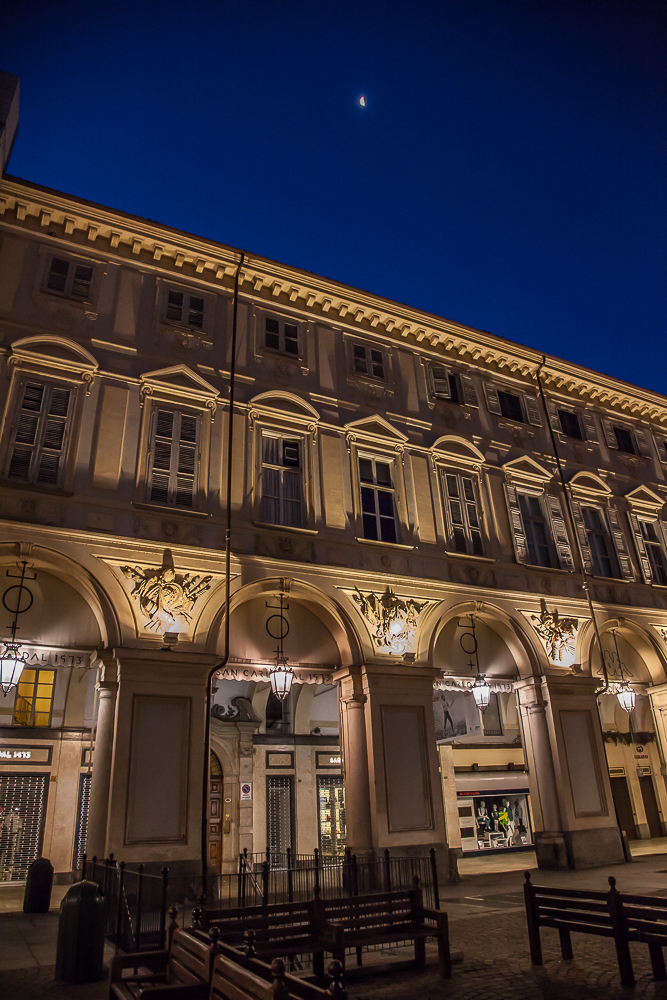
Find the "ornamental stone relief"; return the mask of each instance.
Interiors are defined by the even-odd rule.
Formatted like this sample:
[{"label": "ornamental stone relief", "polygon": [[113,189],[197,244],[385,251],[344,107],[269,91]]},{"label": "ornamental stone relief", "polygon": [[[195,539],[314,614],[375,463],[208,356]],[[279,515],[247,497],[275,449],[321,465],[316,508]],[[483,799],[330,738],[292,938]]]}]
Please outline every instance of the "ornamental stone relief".
[{"label": "ornamental stone relief", "polygon": [[551,612],[547,607],[546,602],[543,598],[540,603],[541,609],[540,614],[524,612],[528,617],[541,640],[550,662],[555,665],[564,666],[571,666],[575,662],[576,652],[576,640],[580,625],[580,619],[562,616],[556,607]]},{"label": "ornamental stone relief", "polygon": [[394,655],[402,655],[413,651],[419,619],[425,608],[435,602],[429,600],[419,602],[411,598],[396,596],[389,587],[383,595],[372,592],[363,593],[356,588],[348,593],[369,625],[374,643],[378,651]]},{"label": "ornamental stone relief", "polygon": [[145,620],[144,627],[157,632],[168,632],[175,626],[189,626],[192,620],[192,610],[198,598],[210,589],[212,577],[192,574],[177,574],[172,566],[164,565],[158,569],[152,567],[130,566],[120,566],[121,573],[135,584],[130,595],[138,607]]}]

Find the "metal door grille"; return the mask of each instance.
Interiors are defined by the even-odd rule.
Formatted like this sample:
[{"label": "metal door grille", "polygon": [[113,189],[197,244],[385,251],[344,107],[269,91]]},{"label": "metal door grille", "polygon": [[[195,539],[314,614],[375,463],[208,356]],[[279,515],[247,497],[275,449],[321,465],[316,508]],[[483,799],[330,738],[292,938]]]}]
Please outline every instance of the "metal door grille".
[{"label": "metal door grille", "polygon": [[345,789],[342,776],[318,776],[318,793],[320,848],[323,855],[330,855],[337,856],[344,855],[346,843]]},{"label": "metal door grille", "polygon": [[290,776],[267,777],[268,828],[267,843],[269,852],[275,852],[284,853],[287,849],[292,847],[292,780]]},{"label": "metal door grille", "polygon": [[0,882],[22,881],[26,878],[28,867],[40,854],[41,850],[48,789],[48,774],[5,774],[0,774]]},{"label": "metal door grille", "polygon": [[73,865],[75,871],[79,871],[82,867],[83,857],[86,847],[91,780],[91,773],[83,773],[80,777],[79,795],[78,802]]}]

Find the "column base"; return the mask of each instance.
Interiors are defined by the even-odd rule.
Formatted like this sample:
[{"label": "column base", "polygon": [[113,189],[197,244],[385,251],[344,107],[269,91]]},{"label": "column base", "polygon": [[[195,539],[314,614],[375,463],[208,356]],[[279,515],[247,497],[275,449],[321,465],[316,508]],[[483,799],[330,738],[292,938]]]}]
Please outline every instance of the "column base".
[{"label": "column base", "polygon": [[535,833],[535,850],[538,868],[556,870],[569,868],[568,857],[564,836],[558,833]]},{"label": "column base", "polygon": [[615,827],[570,831],[565,831],[561,834],[557,833],[536,834],[535,841],[536,858],[540,869],[582,869],[624,863],[625,859],[620,831]]}]

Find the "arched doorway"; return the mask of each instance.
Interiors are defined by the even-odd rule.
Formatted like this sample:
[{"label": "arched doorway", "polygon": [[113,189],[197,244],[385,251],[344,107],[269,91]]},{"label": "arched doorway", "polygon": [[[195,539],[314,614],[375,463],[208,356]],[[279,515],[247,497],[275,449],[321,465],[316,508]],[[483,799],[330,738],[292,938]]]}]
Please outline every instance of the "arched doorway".
[{"label": "arched doorway", "polygon": [[222,814],[223,800],[223,774],[220,760],[212,750],[210,754],[209,777],[208,817],[208,864],[213,872],[220,873],[222,865],[222,836],[224,827]]}]

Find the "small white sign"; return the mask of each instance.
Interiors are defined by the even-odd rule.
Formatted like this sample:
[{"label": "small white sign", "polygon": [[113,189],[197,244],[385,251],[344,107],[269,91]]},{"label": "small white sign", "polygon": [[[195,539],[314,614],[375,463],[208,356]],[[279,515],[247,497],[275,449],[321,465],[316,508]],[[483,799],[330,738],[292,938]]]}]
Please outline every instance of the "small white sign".
[{"label": "small white sign", "polygon": [[252,800],[252,783],[241,783],[241,796],[240,794],[241,801],[248,800]]}]

